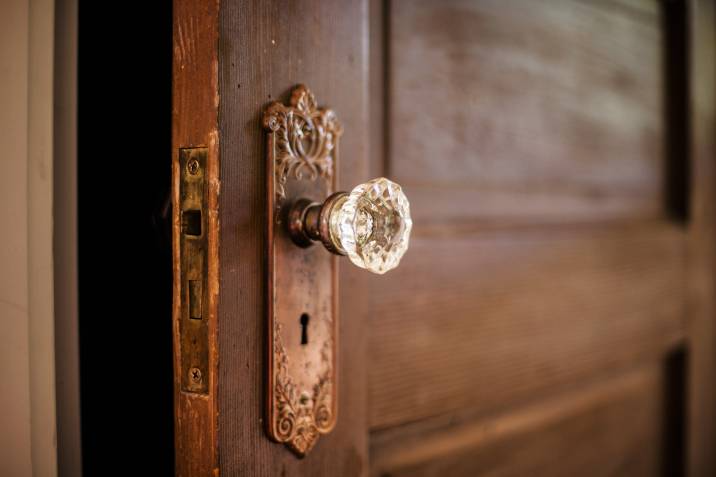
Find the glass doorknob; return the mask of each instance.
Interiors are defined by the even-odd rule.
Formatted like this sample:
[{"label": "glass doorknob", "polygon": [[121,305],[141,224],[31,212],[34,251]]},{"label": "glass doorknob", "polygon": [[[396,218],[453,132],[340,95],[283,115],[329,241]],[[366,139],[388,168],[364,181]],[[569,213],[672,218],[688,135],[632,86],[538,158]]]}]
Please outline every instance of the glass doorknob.
[{"label": "glass doorknob", "polygon": [[330,196],[321,204],[305,199],[296,200],[288,212],[288,223],[289,233],[293,241],[301,247],[308,247],[318,240],[332,253],[348,256],[351,262],[374,273],[382,274],[398,266],[401,259],[408,247],[412,224],[409,202],[402,190],[401,186],[385,178],[377,178],[359,185],[349,193],[338,192]]}]

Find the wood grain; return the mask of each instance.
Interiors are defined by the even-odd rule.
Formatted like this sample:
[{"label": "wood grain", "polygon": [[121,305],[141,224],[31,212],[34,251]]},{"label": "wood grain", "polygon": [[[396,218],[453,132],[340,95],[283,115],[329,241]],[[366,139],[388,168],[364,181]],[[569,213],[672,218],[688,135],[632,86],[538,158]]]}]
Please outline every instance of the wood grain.
[{"label": "wood grain", "polygon": [[517,402],[605,371],[644,359],[657,359],[684,336],[686,242],[684,233],[679,227],[656,223],[650,225],[579,228],[573,230],[561,228],[511,229],[447,236],[415,236],[400,267],[375,283],[371,295],[371,336],[369,351],[370,426],[375,429],[466,409],[481,413],[510,402]]},{"label": "wood grain", "polygon": [[[218,75],[217,62],[218,28],[218,0],[203,2],[188,0],[174,0],[174,32],[172,136],[172,179],[174,279],[173,317],[175,388],[175,447],[177,476],[200,476],[218,475],[217,418],[217,350],[216,346],[218,285],[218,226],[219,158],[217,121],[218,117]],[[180,230],[179,173],[178,168],[179,148],[208,147],[207,171],[209,185],[208,250],[208,306],[207,315],[209,334],[209,391],[207,395],[181,392],[180,337],[179,333],[180,311],[180,274],[179,244]]]},{"label": "wood grain", "polygon": [[660,475],[668,450],[661,434],[669,431],[663,388],[668,387],[670,377],[662,366],[655,364],[629,370],[616,376],[593,383],[577,390],[561,394],[491,417],[432,428],[424,424],[410,426],[375,435],[371,442],[372,476],[464,476],[487,475],[513,476],[536,475],[563,476]]},{"label": "wood grain", "polygon": [[[175,46],[174,148],[208,144],[222,175],[217,218],[221,225],[218,311],[213,322],[219,330],[212,393],[204,402],[177,393],[177,464],[188,475],[266,475],[646,475],[679,473],[681,461],[664,458],[688,442],[689,475],[713,475],[716,464],[710,447],[716,436],[714,349],[716,207],[714,195],[714,2],[691,0],[691,123],[691,147],[694,161],[689,225],[669,221],[669,167],[664,149],[670,117],[665,116],[662,47],[664,19],[659,3],[634,0],[529,2],[303,1],[222,0],[221,4],[175,0]],[[263,108],[273,100],[284,101],[297,83],[306,83],[343,121],[339,189],[367,180],[369,170],[402,182],[412,202],[416,224],[411,247],[399,269],[383,277],[369,276],[345,263],[341,264],[338,426],[302,461],[265,434],[266,310],[265,136],[260,123]],[[684,433],[675,396],[688,396],[688,441],[679,438]],[[663,364],[675,348],[685,357],[674,372]],[[688,365],[688,395],[680,377]]]},{"label": "wood grain", "polygon": [[[661,366],[672,349],[684,350],[687,316],[687,265],[692,235],[676,220],[685,218],[684,187],[671,188],[677,174],[686,174],[678,143],[669,127],[685,118],[666,115],[679,109],[682,82],[664,79],[665,63],[680,53],[665,54],[663,42],[670,39],[669,22],[658,2],[630,1],[485,2],[392,1],[372,4],[371,64],[372,120],[384,126],[372,130],[373,169],[401,182],[411,201],[416,226],[410,249],[398,271],[371,283],[369,417],[372,475],[677,475],[683,471],[683,360],[674,377]],[[501,425],[533,422],[502,435]],[[632,429],[622,430],[621,422],[639,414]]]},{"label": "wood grain", "polygon": [[714,319],[716,312],[716,172],[714,161],[716,154],[716,97],[714,90],[716,79],[716,6],[712,0],[693,0],[688,3],[688,17],[691,28],[689,41],[692,46],[690,54],[690,101],[689,105],[690,145],[692,168],[692,180],[689,234],[689,260],[688,295],[690,362],[688,395],[689,401],[688,434],[689,450],[688,467],[689,475],[696,476],[716,475],[716,454],[713,449],[716,438],[716,324]]},{"label": "wood grain", "polygon": [[586,221],[602,219],[664,216],[664,183],[661,26],[657,2],[643,2],[643,9],[637,10],[612,3],[561,0],[545,3],[529,1],[395,1],[391,2],[387,24],[389,144],[388,173],[409,191],[415,222],[518,221]]},{"label": "wood grain", "polygon": [[322,104],[334,110],[344,125],[341,147],[339,186],[348,187],[367,179],[368,132],[367,127],[367,5],[366,1],[303,2],[225,0],[221,2],[219,51],[220,87],[221,179],[220,215],[221,227],[221,275],[219,311],[220,344],[219,431],[221,475],[296,476],[334,475],[349,476],[363,475],[368,471],[367,455],[365,363],[364,359],[366,302],[365,275],[345,263],[340,264],[339,349],[339,398],[337,424],[331,433],[322,437],[308,456],[301,461],[283,445],[270,441],[265,432],[266,314],[266,224],[265,133],[260,122],[265,106],[275,100],[286,103],[291,90],[299,83],[307,84]]}]

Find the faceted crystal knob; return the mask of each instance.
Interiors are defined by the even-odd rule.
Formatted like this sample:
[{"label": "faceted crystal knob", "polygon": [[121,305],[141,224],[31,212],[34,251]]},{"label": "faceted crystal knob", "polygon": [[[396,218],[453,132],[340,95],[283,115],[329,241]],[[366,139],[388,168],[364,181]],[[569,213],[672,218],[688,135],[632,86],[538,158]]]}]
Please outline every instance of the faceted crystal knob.
[{"label": "faceted crystal knob", "polygon": [[309,246],[314,241],[321,241],[328,250],[336,254],[347,255],[354,264],[377,274],[382,274],[398,266],[401,259],[408,247],[412,224],[408,199],[399,185],[385,178],[377,178],[356,187],[349,193],[341,192],[332,195],[322,204],[316,204],[304,199],[297,200],[289,212],[289,231],[294,242],[303,247]]}]

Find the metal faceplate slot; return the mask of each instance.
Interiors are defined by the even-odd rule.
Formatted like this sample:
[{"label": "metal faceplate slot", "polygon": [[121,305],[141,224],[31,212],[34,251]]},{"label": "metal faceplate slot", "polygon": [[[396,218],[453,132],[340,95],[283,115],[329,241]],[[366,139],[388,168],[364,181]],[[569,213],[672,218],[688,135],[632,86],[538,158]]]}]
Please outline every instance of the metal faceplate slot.
[{"label": "metal faceplate slot", "polygon": [[318,108],[312,93],[302,85],[294,90],[289,107],[277,102],[269,105],[264,116],[264,125],[268,132],[267,156],[268,278],[268,329],[267,430],[271,438],[286,445],[299,456],[307,455],[321,435],[331,431],[335,424],[337,413],[337,268],[336,257],[317,246],[296,247],[288,233],[286,215],[292,203],[299,197],[321,202],[334,191],[340,126],[332,111]]},{"label": "metal faceplate slot", "polygon": [[180,149],[179,165],[180,175],[180,243],[181,315],[180,319],[181,387],[182,391],[206,394],[208,390],[208,365],[209,361],[208,344],[207,287],[207,211],[208,195],[207,172],[206,168],[208,150],[204,148]]}]

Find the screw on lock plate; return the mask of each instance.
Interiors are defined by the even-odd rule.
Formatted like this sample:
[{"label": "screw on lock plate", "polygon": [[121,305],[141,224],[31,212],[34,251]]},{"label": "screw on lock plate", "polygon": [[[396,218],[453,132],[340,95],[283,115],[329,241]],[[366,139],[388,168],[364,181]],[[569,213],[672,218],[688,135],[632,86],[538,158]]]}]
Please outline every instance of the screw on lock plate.
[{"label": "screw on lock plate", "polygon": [[205,147],[180,149],[179,165],[180,179],[179,203],[181,228],[179,241],[180,279],[181,292],[180,297],[181,314],[179,323],[181,367],[181,387],[182,391],[206,394],[208,390],[208,384],[206,379],[209,361],[208,340],[208,317],[204,316],[207,309],[207,269],[208,261],[207,216],[208,190],[206,164],[208,151]]}]

